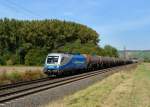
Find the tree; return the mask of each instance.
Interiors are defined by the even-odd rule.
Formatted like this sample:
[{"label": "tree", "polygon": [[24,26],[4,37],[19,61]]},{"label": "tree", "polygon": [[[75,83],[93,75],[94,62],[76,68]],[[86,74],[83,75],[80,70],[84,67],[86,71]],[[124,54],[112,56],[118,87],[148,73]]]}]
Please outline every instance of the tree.
[{"label": "tree", "polygon": [[[108,54],[106,55],[117,56],[117,51],[113,48],[110,52],[110,50],[106,48],[106,51],[98,46],[99,39],[99,35],[96,31],[89,27],[88,26],[73,22],[67,21],[63,21],[54,19],[48,20],[49,19],[43,20],[30,20],[32,21],[26,20],[20,20],[4,18],[5,19],[0,19],[0,54],[4,62],[8,62],[10,64],[21,64],[34,65],[38,65],[42,63],[41,61],[44,55],[40,52],[44,50],[44,53],[48,53],[53,51],[58,52],[62,51],[63,52],[70,52],[77,53],[75,52],[87,54],[92,54],[94,53],[98,55],[102,55],[104,56],[106,52]],[[39,53],[43,55],[40,59],[36,58],[39,55]],[[37,61],[36,62],[33,60],[35,57]],[[34,58],[29,58],[32,57]]]},{"label": "tree", "polygon": [[40,65],[44,64],[45,59],[47,54],[45,50],[36,49],[33,49],[29,50],[30,51],[26,54],[25,59],[25,64],[28,65]]},{"label": "tree", "polygon": [[104,48],[105,55],[108,56],[114,57],[118,57],[118,53],[117,49],[109,45],[106,45]]}]

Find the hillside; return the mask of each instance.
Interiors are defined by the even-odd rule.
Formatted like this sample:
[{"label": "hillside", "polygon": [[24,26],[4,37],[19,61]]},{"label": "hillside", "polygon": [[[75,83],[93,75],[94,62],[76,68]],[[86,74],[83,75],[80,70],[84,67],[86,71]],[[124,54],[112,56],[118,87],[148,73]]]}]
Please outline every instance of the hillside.
[{"label": "hillside", "polygon": [[[132,58],[137,58],[142,59],[147,62],[150,62],[150,50],[127,50],[126,53],[127,53],[127,57]],[[124,51],[119,51],[120,56],[123,57],[124,53]]]}]

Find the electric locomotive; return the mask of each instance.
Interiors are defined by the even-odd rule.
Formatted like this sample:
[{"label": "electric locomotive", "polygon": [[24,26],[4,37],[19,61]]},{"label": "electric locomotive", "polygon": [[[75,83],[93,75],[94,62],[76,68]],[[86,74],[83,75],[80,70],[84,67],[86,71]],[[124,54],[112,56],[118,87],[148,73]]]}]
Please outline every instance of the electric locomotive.
[{"label": "electric locomotive", "polygon": [[49,53],[45,61],[44,72],[49,75],[63,75],[65,73],[71,73],[71,72],[83,70],[87,68],[86,58],[82,55],[74,55],[70,54],[58,53],[51,53],[50,55]]}]

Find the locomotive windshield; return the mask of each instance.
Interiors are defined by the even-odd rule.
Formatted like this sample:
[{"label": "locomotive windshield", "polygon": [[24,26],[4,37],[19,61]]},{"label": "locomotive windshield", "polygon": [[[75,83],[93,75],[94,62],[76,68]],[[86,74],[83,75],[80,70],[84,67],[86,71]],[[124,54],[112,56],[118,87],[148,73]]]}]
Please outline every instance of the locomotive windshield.
[{"label": "locomotive windshield", "polygon": [[47,60],[47,64],[53,64],[58,63],[58,60],[59,56],[48,56]]}]

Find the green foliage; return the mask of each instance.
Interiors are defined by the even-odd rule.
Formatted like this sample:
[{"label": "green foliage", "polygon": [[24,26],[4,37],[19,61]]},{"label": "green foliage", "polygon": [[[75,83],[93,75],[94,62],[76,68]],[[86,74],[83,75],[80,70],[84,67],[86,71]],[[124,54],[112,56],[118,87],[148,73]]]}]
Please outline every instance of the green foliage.
[{"label": "green foliage", "polygon": [[[91,42],[83,44],[80,44],[82,43],[78,40],[72,43],[68,43],[65,45],[57,49],[58,52],[62,52],[66,53],[64,52],[74,53],[87,54],[91,54],[91,55],[95,54],[98,55],[105,56],[104,53],[104,49],[103,49],[96,45]],[[55,49],[54,52],[56,51]]]},{"label": "green foliage", "polygon": [[117,49],[109,45],[106,45],[104,48],[105,54],[106,56],[117,57],[118,57],[118,53]]},{"label": "green foliage", "polygon": [[[52,52],[77,52],[87,54],[92,54],[105,55],[104,49],[103,49],[98,46],[99,38],[99,34],[95,31],[87,26],[72,22],[69,22],[57,20],[34,20],[30,21],[26,20],[19,20],[11,19],[3,18],[5,19],[0,19],[0,54],[3,58],[0,58],[0,63],[1,65],[5,64],[9,65],[20,64],[35,65],[39,65],[43,64],[43,62],[45,54]],[[116,55],[115,51],[112,51],[111,54],[107,51],[106,52],[107,54],[112,56],[116,56]],[[41,53],[41,49],[43,51],[44,49],[44,54]]]},{"label": "green foliage", "polygon": [[32,49],[30,50],[29,50],[25,57],[25,64],[28,65],[40,65],[44,63],[45,59],[47,54],[45,50],[36,49]]},{"label": "green foliage", "polygon": [[6,65],[14,65],[19,64],[19,56],[17,55],[10,55],[8,60],[6,60]]},{"label": "green foliage", "polygon": [[5,65],[5,61],[3,57],[0,57],[0,65]]}]

